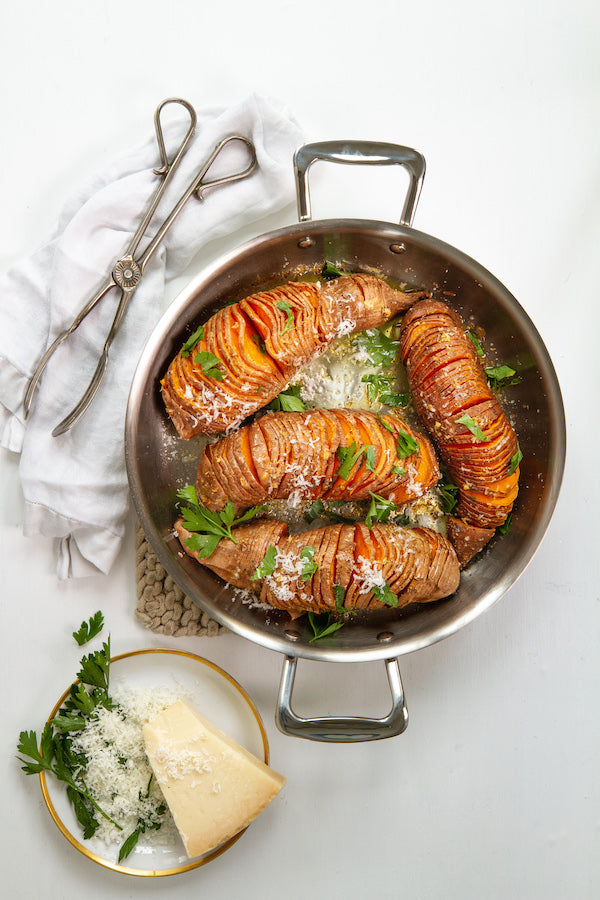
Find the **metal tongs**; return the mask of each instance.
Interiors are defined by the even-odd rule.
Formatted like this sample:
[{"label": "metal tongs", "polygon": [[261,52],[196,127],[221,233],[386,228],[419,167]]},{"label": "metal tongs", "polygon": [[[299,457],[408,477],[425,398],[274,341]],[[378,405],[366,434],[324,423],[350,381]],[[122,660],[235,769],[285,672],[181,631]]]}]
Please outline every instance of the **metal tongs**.
[{"label": "metal tongs", "polygon": [[[28,383],[24,399],[24,417],[27,418],[37,384],[52,355],[68,336],[72,334],[103,297],[113,288],[121,289],[121,296],[96,369],[90,383],[78,404],[51,432],[54,437],[67,431],[82,417],[95,396],[107,367],[109,348],[122,323],[130,301],[153,254],[189,198],[194,194],[200,200],[205,189],[243,179],[253,172],[257,164],[254,146],[251,141],[242,136],[232,135],[218,143],[201,169],[181,196],[143,252],[137,256],[136,252],[163,195],[186,150],[195,130],[197,119],[194,109],[187,101],[177,98],[167,98],[157,107],[154,120],[161,165],[153,171],[161,180],[136,231],[124,252],[114,263],[110,275],[95,294],[82,307],[69,326],[58,335],[42,356]],[[162,110],[168,104],[179,104],[186,109],[190,117],[190,126],[171,161],[167,156],[160,118]],[[232,141],[240,141],[247,146],[250,156],[250,162],[242,171],[206,181],[205,176],[222,149]]]}]

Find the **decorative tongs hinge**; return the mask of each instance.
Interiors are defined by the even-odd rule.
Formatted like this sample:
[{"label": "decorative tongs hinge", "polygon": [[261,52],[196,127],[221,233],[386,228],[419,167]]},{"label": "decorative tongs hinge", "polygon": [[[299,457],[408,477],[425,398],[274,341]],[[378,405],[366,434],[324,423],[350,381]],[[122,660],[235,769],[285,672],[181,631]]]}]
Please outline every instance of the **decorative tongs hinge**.
[{"label": "decorative tongs hinge", "polygon": [[[130,301],[142,277],[147,264],[188,200],[193,195],[202,202],[204,190],[238,181],[251,175],[257,165],[255,149],[251,141],[240,135],[231,135],[219,142],[164,220],[162,224],[141,254],[137,254],[138,247],[171,180],[181,161],[195,132],[197,118],[193,107],[185,100],[178,98],[167,98],[155,110],[154,120],[161,165],[153,170],[160,181],[136,230],[124,252],[113,264],[110,274],[100,288],[81,308],[69,326],[59,333],[40,359],[28,383],[24,399],[24,417],[27,418],[38,382],[51,357],[64,340],[71,335],[105,295],[113,288],[121,289],[121,296],[93,377],[78,404],[51,432],[54,437],[70,429],[86,411],[98,390],[107,366],[109,349],[122,323]],[[173,158],[168,159],[161,122],[161,112],[167,104],[180,104],[189,113],[190,125]],[[248,165],[239,171],[205,181],[207,173],[225,146],[234,141],[240,141],[246,146],[249,156]]]}]

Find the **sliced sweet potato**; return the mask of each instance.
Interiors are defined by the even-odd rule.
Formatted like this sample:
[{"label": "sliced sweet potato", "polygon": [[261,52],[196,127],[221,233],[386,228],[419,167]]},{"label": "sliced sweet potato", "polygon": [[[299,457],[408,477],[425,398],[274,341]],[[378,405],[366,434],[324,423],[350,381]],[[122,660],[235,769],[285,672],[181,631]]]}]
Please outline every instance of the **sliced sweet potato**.
[{"label": "sliced sweet potato", "polygon": [[[205,448],[200,457],[197,476],[197,491],[200,502],[212,510],[222,510],[229,499],[238,510],[274,499],[292,499],[295,503],[316,500],[365,500],[374,492],[399,505],[421,496],[439,480],[439,470],[434,451],[428,439],[392,413],[381,416],[365,410],[328,410],[312,409],[304,412],[270,413]],[[397,442],[401,434],[415,440],[418,449],[406,457],[398,457]],[[353,448],[358,455],[350,471],[339,457]]]},{"label": "sliced sweet potato", "polygon": [[161,390],[167,412],[180,435],[186,440],[200,433],[216,433],[233,428],[278,395],[304,364],[321,352],[338,336],[380,325],[396,313],[404,310],[423,296],[423,292],[405,293],[395,290],[373,275],[347,275],[328,283],[292,283],[253,295],[220,310],[205,323],[203,336],[191,350],[184,347],[171,363],[161,382]]},{"label": "sliced sweet potato", "polygon": [[485,374],[473,345],[467,336],[458,315],[444,303],[428,299],[417,302],[405,315],[401,327],[400,355],[406,366],[415,406],[448,468],[452,479],[459,489],[459,501],[456,511],[456,522],[451,525],[449,534],[456,539],[462,556],[481,539],[483,547],[489,538],[483,534],[502,524],[510,513],[518,492],[519,468],[509,474],[511,462],[518,448],[517,437],[496,396],[489,387]]},{"label": "sliced sweet potato", "polygon": [[[333,588],[337,586],[344,589],[343,610],[381,609],[392,604],[383,602],[374,589],[385,581],[397,599],[397,609],[413,602],[429,602],[449,596],[456,590],[459,580],[459,562],[451,544],[441,534],[423,528],[411,529],[381,523],[368,530],[364,525],[333,525],[293,535],[288,534],[287,526],[283,522],[263,521],[233,529],[234,540],[222,540],[210,558],[199,558],[186,544],[190,535],[179,521],[176,527],[183,549],[202,564],[236,587],[258,591],[261,599],[275,608],[285,610],[293,618],[307,611],[339,613],[340,596]],[[259,578],[253,578],[270,546],[277,548],[273,571]],[[302,554],[309,547],[316,570],[304,575]]]},{"label": "sliced sweet potato", "polygon": [[475,555],[484,548],[494,535],[495,529],[475,526],[453,516],[449,516],[447,522],[447,535],[455,550],[462,569]]}]

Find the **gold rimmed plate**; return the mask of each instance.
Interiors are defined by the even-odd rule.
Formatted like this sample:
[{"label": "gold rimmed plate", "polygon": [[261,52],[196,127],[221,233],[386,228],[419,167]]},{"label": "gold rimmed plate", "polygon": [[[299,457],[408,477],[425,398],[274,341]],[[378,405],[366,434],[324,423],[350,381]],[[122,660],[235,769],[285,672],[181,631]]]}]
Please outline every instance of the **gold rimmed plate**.
[{"label": "gold rimmed plate", "polygon": [[[166,689],[185,697],[198,711],[265,763],[269,762],[268,742],[261,718],[253,702],[241,686],[225,671],[206,659],[184,651],[164,649],[146,649],[118,655],[111,659],[110,676],[111,692],[118,688],[130,691],[148,689],[161,690]],[[224,853],[242,836],[242,832],[205,854],[193,859],[188,858],[178,835],[168,844],[152,838],[158,833],[151,832],[142,839],[123,863],[118,862],[119,845],[106,845],[95,837],[84,841],[81,828],[66,795],[65,785],[43,772],[39,775],[43,797],[52,818],[69,843],[90,860],[109,869],[128,875],[151,877],[172,875],[198,868]],[[50,713],[49,720],[56,715],[66,699],[70,689],[70,684]]]}]

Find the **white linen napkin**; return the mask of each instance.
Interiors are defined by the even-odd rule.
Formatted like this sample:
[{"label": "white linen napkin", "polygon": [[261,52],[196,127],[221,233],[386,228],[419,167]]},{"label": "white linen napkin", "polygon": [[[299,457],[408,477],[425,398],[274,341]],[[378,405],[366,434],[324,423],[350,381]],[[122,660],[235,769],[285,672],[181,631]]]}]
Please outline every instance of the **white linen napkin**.
[{"label": "white linen napkin", "polygon": [[[93,373],[115,311],[119,293],[113,289],[54,354],[42,377],[27,420],[23,418],[23,399],[27,382],[45,349],[107,276],[114,261],[121,255],[138,224],[158,181],[152,170],[160,164],[155,134],[140,146],[120,156],[67,200],[50,241],[0,278],[0,444],[20,455],[19,472],[24,498],[24,535],[57,537],[57,572],[60,578],[110,571],[124,534],[129,499],[124,457],[123,432],[128,391],[140,352],[165,307],[164,290],[166,280],[181,273],[201,247],[294,201],[292,156],[302,137],[297,124],[285,109],[273,101],[254,94],[233,108],[199,112],[196,132],[145,236],[151,236],[220,140],[235,133],[254,141],[259,169],[249,178],[209,191],[202,202],[191,197],[147,267],[110,352],[108,368],[95,399],[83,418],[68,432],[55,438],[50,433],[80,398]],[[246,167],[247,156],[239,141],[227,146],[207,177],[211,178]],[[183,113],[180,121],[165,128],[167,149],[176,146],[190,123]]]}]

